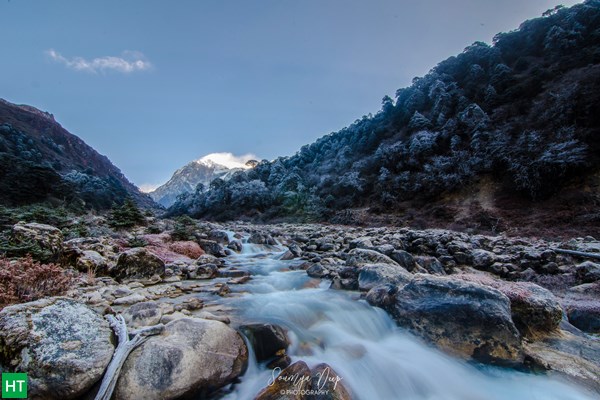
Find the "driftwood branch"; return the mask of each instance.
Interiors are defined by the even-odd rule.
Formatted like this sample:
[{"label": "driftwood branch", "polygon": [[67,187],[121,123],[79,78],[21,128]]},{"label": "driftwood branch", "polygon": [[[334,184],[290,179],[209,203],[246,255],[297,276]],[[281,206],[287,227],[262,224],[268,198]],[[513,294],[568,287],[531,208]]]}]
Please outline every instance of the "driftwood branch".
[{"label": "driftwood branch", "polygon": [[116,317],[112,315],[106,315],[111,327],[115,332],[118,338],[118,345],[104,375],[100,388],[94,400],[110,400],[118,379],[120,371],[130,352],[147,340],[150,336],[160,334],[164,328],[162,324],[137,330],[131,332],[132,338],[130,338],[124,318],[120,314]]},{"label": "driftwood branch", "polygon": [[577,256],[580,257],[596,259],[600,259],[600,253],[591,253],[572,250],[563,249],[555,248],[554,251],[560,253]]}]

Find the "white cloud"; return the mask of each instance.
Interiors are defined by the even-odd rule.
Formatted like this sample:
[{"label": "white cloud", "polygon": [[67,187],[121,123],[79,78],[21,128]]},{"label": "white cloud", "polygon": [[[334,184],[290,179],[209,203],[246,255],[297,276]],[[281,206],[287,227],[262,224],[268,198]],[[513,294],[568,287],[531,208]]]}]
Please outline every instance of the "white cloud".
[{"label": "white cloud", "polygon": [[159,184],[143,184],[139,186],[140,191],[144,193],[148,193],[153,191],[159,187],[161,185]]},{"label": "white cloud", "polygon": [[223,152],[221,153],[212,153],[205,156],[198,160],[196,160],[200,162],[211,161],[229,168],[249,168],[244,164],[250,160],[258,160],[257,156],[250,153],[239,156],[235,156],[234,154],[227,152]]},{"label": "white cloud", "polygon": [[151,69],[152,65],[141,52],[133,51],[126,51],[121,54],[121,57],[112,56],[108,56],[90,59],[86,59],[82,57],[75,57],[69,58],[65,57],[53,49],[46,50],[46,53],[50,58],[56,62],[60,63],[71,69],[78,71],[83,71],[93,73],[103,72],[111,70],[123,73],[131,73],[137,71],[141,71]]}]

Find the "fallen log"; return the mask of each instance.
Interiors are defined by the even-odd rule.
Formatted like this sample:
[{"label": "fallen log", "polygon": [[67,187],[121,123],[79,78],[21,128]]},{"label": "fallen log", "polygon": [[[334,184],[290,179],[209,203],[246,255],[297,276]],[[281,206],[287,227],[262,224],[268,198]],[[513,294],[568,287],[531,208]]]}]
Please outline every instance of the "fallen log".
[{"label": "fallen log", "polygon": [[577,256],[580,257],[596,259],[600,259],[600,253],[591,253],[564,249],[556,248],[552,250],[558,253],[560,253]]},{"label": "fallen log", "polygon": [[111,327],[115,332],[118,338],[118,345],[104,375],[100,388],[94,400],[110,400],[119,377],[120,371],[130,352],[147,340],[150,336],[160,334],[164,328],[163,324],[145,328],[131,332],[132,338],[130,338],[124,318],[120,314],[116,317],[112,315],[107,315],[106,317]]}]

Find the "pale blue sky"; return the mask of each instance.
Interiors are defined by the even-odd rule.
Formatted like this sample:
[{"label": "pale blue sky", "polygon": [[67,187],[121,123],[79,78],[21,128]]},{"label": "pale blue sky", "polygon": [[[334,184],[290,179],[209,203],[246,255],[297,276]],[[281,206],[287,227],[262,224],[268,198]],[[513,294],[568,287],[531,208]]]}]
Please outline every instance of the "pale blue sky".
[{"label": "pale blue sky", "polygon": [[523,20],[535,17],[557,4],[572,5],[574,1],[546,0],[425,0],[418,1],[386,0],[302,0],[238,1],[70,0],[0,0],[0,33],[2,39],[0,70],[0,96],[12,102],[29,104],[54,114],[59,123],[108,157],[137,185],[164,183],[176,169],[191,160],[213,152],[253,153],[268,159],[291,154],[322,135],[341,129],[363,115],[379,110],[381,98],[409,85],[414,76],[422,76],[440,61],[459,52],[476,40],[490,42],[495,33],[515,29]]}]

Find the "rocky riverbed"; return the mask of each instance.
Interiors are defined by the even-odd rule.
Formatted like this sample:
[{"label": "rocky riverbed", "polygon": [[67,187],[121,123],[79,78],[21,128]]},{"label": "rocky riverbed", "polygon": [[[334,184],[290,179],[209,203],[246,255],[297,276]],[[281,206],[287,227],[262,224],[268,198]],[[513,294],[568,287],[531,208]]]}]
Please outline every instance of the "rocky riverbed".
[{"label": "rocky riverbed", "polygon": [[[600,255],[600,242],[591,237],[552,242],[540,239],[477,235],[441,230],[414,230],[406,228],[367,228],[312,224],[254,225],[240,222],[227,224],[195,223],[190,240],[175,240],[172,222],[163,219],[158,233],[148,233],[147,229],[65,240],[58,230],[38,224],[20,224],[14,232],[52,250],[64,265],[78,271],[75,286],[64,296],[5,307],[0,313],[0,362],[3,371],[27,371],[31,398],[93,398],[118,342],[103,315],[122,314],[131,332],[146,326],[165,325],[160,334],[152,336],[129,355],[118,378],[114,399],[172,399],[185,397],[274,398],[308,398],[322,389],[330,399],[366,398],[342,364],[330,366],[319,359],[319,348],[328,349],[327,335],[311,332],[312,338],[304,340],[293,324],[282,318],[265,321],[248,309],[259,304],[253,294],[264,293],[266,270],[271,258],[257,258],[263,252],[276,261],[278,285],[297,283],[285,297],[302,296],[293,305],[312,295],[321,302],[337,302],[326,293],[343,293],[359,306],[381,311],[399,329],[427,346],[473,365],[501,367],[578,386],[582,398],[600,397],[600,262],[560,251],[568,250]],[[263,372],[270,369],[282,374],[246,392],[241,390],[257,369]],[[353,344],[344,349],[344,355],[358,361],[370,347]],[[275,306],[283,297],[263,297],[259,300]],[[323,308],[321,315],[346,311]],[[319,308],[318,302],[308,307]]]}]

